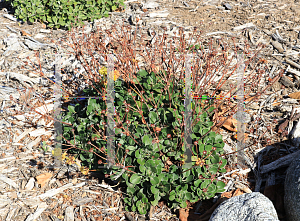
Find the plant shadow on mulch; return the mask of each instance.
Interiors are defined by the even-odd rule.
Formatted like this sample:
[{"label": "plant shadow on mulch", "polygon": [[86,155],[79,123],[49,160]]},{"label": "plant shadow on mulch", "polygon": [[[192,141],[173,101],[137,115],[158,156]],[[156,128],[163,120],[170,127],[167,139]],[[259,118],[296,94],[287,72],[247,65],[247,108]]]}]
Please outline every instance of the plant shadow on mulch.
[{"label": "plant shadow on mulch", "polygon": [[4,0],[2,0],[0,3],[0,9],[1,11],[4,7],[5,8],[9,11],[12,11],[13,9],[11,5],[11,2],[8,2]]}]

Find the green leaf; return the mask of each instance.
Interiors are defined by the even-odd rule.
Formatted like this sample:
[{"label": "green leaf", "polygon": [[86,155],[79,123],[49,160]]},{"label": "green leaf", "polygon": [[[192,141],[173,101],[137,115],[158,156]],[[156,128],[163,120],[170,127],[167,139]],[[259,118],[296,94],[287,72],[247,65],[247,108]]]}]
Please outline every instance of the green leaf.
[{"label": "green leaf", "polygon": [[143,203],[148,203],[148,199],[145,197],[143,197],[142,200]]},{"label": "green leaf", "polygon": [[193,198],[191,193],[187,192],[186,195],[186,199],[190,201],[191,199],[192,201],[192,197]]},{"label": "green leaf", "polygon": [[144,173],[146,171],[146,167],[144,165],[140,165],[139,168],[142,173]]},{"label": "green leaf", "polygon": [[141,177],[140,176],[136,174],[132,174],[132,176],[130,178],[130,183],[135,184],[139,183],[141,181]]},{"label": "green leaf", "polygon": [[132,205],[131,209],[134,213],[136,210],[136,206],[134,205]]},{"label": "green leaf", "polygon": [[198,159],[198,157],[196,156],[192,156],[191,159],[193,161],[197,161]]},{"label": "green leaf", "polygon": [[208,111],[210,114],[215,108],[216,110],[216,108],[212,106],[212,107],[209,108]]},{"label": "green leaf", "polygon": [[143,159],[139,158],[138,160],[137,158],[137,162],[142,165],[146,164],[145,163],[145,159]]},{"label": "green leaf", "polygon": [[150,177],[150,181],[152,185],[156,185],[160,182],[159,181],[158,177]]},{"label": "green leaf", "polygon": [[146,77],[148,74],[149,73],[145,70],[140,70],[138,73],[138,75],[142,77]]},{"label": "green leaf", "polygon": [[174,200],[176,195],[170,195],[169,198],[170,201],[173,201]]},{"label": "green leaf", "polygon": [[217,192],[217,188],[215,184],[213,183],[211,183],[207,190],[209,192],[215,194]]},{"label": "green leaf", "polygon": [[135,146],[127,146],[127,148],[125,149],[134,150],[137,148]]},{"label": "green leaf", "polygon": [[195,181],[194,180],[194,184],[197,188],[199,185],[203,180],[199,179],[198,179]]},{"label": "green leaf", "polygon": [[155,122],[157,122],[158,118],[157,114],[153,111],[152,111],[149,113],[150,121],[153,125]]},{"label": "green leaf", "polygon": [[148,135],[145,135],[142,140],[145,145],[150,145],[151,144],[151,140],[150,140]]},{"label": "green leaf", "polygon": [[218,181],[217,184],[217,189],[219,190],[223,190],[225,186],[225,183],[221,181]]},{"label": "green leaf", "polygon": [[135,153],[135,157],[137,158],[141,158],[140,151],[141,150],[136,150]]},{"label": "green leaf", "polygon": [[193,180],[195,178],[193,177],[195,176],[191,175],[187,177],[186,182],[189,182]]},{"label": "green leaf", "polygon": [[158,205],[158,200],[153,200],[155,201],[151,201],[151,204],[154,206]]},{"label": "green leaf", "polygon": [[210,184],[210,180],[209,179],[205,179],[202,183],[201,185],[201,189],[204,189],[205,188]]},{"label": "green leaf", "polygon": [[186,208],[187,207],[187,203],[184,201],[180,203],[180,207],[182,208]]},{"label": "green leaf", "polygon": [[158,193],[159,191],[160,190],[154,187],[156,186],[151,186],[151,191],[154,195]]}]

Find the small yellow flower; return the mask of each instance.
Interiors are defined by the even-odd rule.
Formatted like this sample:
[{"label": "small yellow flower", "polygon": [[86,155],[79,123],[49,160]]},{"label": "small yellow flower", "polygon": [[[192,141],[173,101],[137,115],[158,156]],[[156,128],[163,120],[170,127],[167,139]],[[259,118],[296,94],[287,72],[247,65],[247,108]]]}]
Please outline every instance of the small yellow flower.
[{"label": "small yellow flower", "polygon": [[66,153],[62,154],[62,160],[65,160],[63,159],[68,158],[66,157],[67,153],[65,152]]},{"label": "small yellow flower", "polygon": [[71,158],[66,158],[66,163],[70,165],[75,163],[75,157],[73,156],[69,157]]},{"label": "small yellow flower", "polygon": [[[99,71],[99,74],[103,76],[107,76],[107,68],[106,67],[102,67]],[[119,78],[120,74],[119,71],[115,70],[114,71],[114,75],[113,80],[115,81]],[[107,85],[107,82],[103,83],[106,85]]]},{"label": "small yellow flower", "polygon": [[87,175],[89,171],[89,169],[87,168],[81,167],[80,170],[82,174]]},{"label": "small yellow flower", "polygon": [[102,67],[99,71],[99,74],[105,76],[107,75],[107,68],[106,67]]}]

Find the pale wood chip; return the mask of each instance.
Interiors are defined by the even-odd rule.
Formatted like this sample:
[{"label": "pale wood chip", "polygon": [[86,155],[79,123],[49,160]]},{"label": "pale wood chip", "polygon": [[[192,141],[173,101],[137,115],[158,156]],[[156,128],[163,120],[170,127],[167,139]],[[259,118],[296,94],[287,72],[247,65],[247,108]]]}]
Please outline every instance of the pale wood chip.
[{"label": "pale wood chip", "polygon": [[27,134],[33,130],[34,130],[34,128],[31,128],[27,129],[21,134],[17,137],[16,136],[15,140],[12,141],[15,143],[16,143],[26,136]]},{"label": "pale wood chip", "polygon": [[0,176],[0,181],[4,182],[13,187],[16,189],[18,189],[18,186],[16,182],[11,179],[6,177],[7,176],[1,175]]},{"label": "pale wood chip", "polygon": [[48,206],[47,203],[43,202],[41,203],[40,203],[38,207],[34,213],[29,215],[25,221],[33,221],[37,219],[44,211],[45,210],[46,210]]},{"label": "pale wood chip", "polygon": [[68,206],[65,211],[65,217],[64,221],[74,221],[74,207],[70,206]]}]

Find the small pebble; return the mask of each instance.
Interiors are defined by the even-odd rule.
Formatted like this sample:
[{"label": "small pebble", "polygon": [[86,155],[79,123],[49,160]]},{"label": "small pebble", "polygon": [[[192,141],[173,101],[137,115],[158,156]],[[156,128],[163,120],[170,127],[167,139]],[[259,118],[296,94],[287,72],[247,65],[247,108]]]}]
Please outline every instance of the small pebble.
[{"label": "small pebble", "polygon": [[230,4],[226,3],[224,3],[223,6],[224,6],[226,10],[231,10],[233,8]]}]

